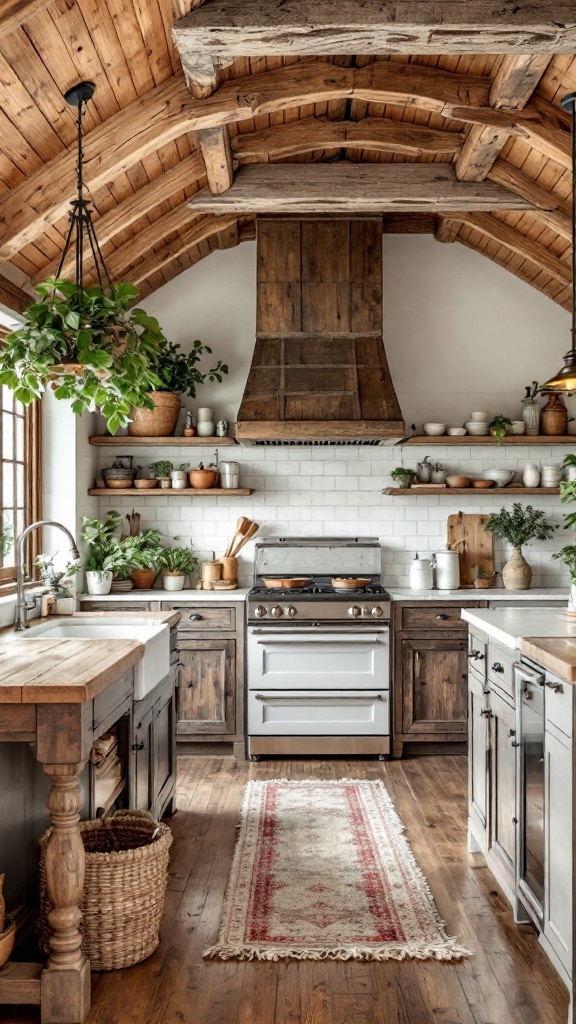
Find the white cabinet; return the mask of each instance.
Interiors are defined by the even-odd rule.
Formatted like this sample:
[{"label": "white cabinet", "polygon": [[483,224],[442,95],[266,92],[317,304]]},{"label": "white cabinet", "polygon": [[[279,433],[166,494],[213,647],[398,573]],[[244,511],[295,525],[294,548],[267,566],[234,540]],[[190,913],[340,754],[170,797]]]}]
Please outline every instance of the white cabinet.
[{"label": "white cabinet", "polygon": [[489,756],[488,717],[489,711],[487,701],[488,692],[485,683],[477,673],[471,670],[469,674],[469,730],[468,763],[469,813],[468,830],[468,843],[470,851],[486,853],[488,838],[488,760]]},{"label": "white cabinet", "polygon": [[514,705],[506,699],[504,692],[499,693],[492,685],[488,699],[490,711],[489,726],[489,798],[488,863],[496,875],[508,898],[513,901],[514,897],[516,866],[516,739],[516,714]]},{"label": "white cabinet", "polygon": [[[547,721],[545,732],[545,791],[544,838],[545,860],[544,911],[543,935],[569,976],[572,976],[573,906],[572,877],[573,873],[573,754],[572,741]],[[556,695],[553,691],[546,691],[546,705],[552,704]],[[572,695],[570,684],[563,684],[564,688]]]}]

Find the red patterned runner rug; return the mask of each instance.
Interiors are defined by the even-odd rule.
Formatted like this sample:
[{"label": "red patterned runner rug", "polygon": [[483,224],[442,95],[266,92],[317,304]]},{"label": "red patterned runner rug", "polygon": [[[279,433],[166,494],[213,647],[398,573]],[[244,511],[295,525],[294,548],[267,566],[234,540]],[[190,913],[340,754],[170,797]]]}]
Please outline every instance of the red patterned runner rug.
[{"label": "red patterned runner rug", "polygon": [[205,957],[248,960],[311,959],[401,960],[405,958],[455,960],[471,953],[446,934],[427,883],[403,834],[404,829],[382,781],[346,780],[335,781],[252,781],[247,784],[240,828],[216,945],[203,952]]}]

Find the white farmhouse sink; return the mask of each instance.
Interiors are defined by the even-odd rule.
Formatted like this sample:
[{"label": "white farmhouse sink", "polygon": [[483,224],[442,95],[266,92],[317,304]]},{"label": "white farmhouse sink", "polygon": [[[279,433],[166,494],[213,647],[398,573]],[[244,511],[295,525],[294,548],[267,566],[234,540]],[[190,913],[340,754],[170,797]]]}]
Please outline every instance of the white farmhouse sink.
[{"label": "white farmhouse sink", "polygon": [[51,621],[31,625],[24,631],[5,633],[2,638],[19,641],[30,639],[123,640],[139,641],[145,648],[144,656],[134,667],[134,700],[141,700],[169,673],[170,658],[169,627],[157,620],[149,619],[145,621],[128,616],[115,616],[114,620],[97,617],[92,618],[56,617]]}]

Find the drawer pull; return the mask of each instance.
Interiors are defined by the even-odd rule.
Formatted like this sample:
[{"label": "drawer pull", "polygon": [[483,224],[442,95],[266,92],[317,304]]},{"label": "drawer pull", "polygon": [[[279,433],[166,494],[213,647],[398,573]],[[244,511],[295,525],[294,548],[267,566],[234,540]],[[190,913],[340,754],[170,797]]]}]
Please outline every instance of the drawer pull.
[{"label": "drawer pull", "polygon": [[497,673],[503,673],[504,669],[501,663],[499,662],[495,662],[492,666],[492,671],[496,672]]},{"label": "drawer pull", "polygon": [[493,713],[488,709],[485,709],[481,710],[480,715],[483,717],[489,718],[493,717]]},{"label": "drawer pull", "polygon": [[194,613],[189,615],[189,619],[195,621],[199,621],[203,619],[203,616],[197,613]]},{"label": "drawer pull", "polygon": [[563,686],[559,683],[555,683],[550,681],[546,681],[545,684],[546,687],[553,690],[555,692],[563,692]]},{"label": "drawer pull", "polygon": [[486,656],[478,650],[473,650],[468,654],[468,658],[472,660],[483,660]]},{"label": "drawer pull", "polygon": [[444,613],[440,613],[435,616],[436,620],[444,621],[448,619],[448,615]]},{"label": "drawer pull", "polygon": [[139,742],[141,743],[136,743],[131,746],[132,751],[139,751],[143,750],[145,745],[143,741]]}]

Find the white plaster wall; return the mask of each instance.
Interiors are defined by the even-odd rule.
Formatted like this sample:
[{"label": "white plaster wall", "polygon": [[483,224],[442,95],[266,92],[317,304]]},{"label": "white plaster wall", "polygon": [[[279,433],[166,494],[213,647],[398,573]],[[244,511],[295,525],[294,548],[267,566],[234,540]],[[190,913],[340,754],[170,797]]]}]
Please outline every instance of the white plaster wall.
[{"label": "white plaster wall", "polygon": [[[475,408],[519,418],[524,385],[555,373],[569,344],[569,315],[554,303],[485,258],[457,244],[444,246],[425,236],[384,236],[384,337],[392,375],[407,425],[433,419],[459,426]],[[247,514],[262,524],[262,534],[377,535],[383,540],[385,581],[392,585],[407,585],[408,565],[415,551],[430,552],[445,543],[446,517],[455,510],[488,512],[518,499],[496,496],[392,498],[381,494],[394,464],[413,465],[427,449],[378,448],[221,449],[220,455],[242,461],[242,482],[256,491],[249,499],[165,497],[103,498],[99,508],[141,509],[145,526],[156,524],[170,537],[186,534],[199,551],[223,553],[239,514]],[[159,318],[167,336],[187,347],[197,337],[214,348],[214,355],[229,363],[230,372],[223,385],[204,385],[190,406],[213,405],[217,416],[235,420],[253,351],[255,330],[255,243],[245,243],[236,249],[214,253],[150,296],[142,305]],[[521,470],[527,461],[561,461],[564,451],[547,446],[510,448],[440,446],[429,451],[451,468],[475,473],[494,465]],[[551,551],[566,541],[564,533],[551,542],[531,545],[528,556],[535,570],[534,585],[551,586],[568,579],[561,564],[550,560]],[[531,499],[560,524],[563,514],[557,498]],[[242,579],[248,582],[252,548],[243,551]],[[149,449],[131,449],[143,465],[157,455]],[[182,461],[181,451],[165,451],[166,458]],[[111,464],[111,454],[102,449],[101,464]],[[213,442],[197,458],[211,457]],[[84,467],[89,475],[93,464],[90,458]]]}]

